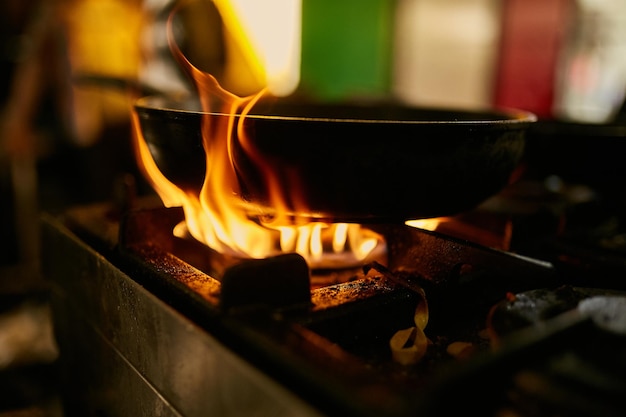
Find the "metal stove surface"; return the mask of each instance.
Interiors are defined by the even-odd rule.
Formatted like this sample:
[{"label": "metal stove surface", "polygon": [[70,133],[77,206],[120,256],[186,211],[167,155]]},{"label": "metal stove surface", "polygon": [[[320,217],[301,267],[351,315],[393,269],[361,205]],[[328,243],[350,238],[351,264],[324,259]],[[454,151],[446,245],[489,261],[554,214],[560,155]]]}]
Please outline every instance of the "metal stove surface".
[{"label": "metal stove surface", "polygon": [[[78,415],[205,415],[211,411],[224,415],[341,415],[366,416],[443,415],[470,410],[486,415],[572,415],[612,415],[617,397],[596,381],[604,377],[618,394],[626,392],[593,354],[601,346],[625,347],[623,335],[604,332],[588,320],[561,323],[561,315],[576,307],[556,308],[523,326],[502,326],[500,310],[532,290],[575,291],[551,264],[439,234],[399,225],[375,225],[389,243],[389,262],[357,273],[347,282],[309,290],[309,275],[297,258],[286,256],[228,271],[221,283],[204,272],[206,255],[187,248],[191,243],[171,237],[171,226],[180,220],[180,211],[161,209],[136,210],[121,218],[106,204],[68,211],[64,218],[43,217],[44,272],[54,283],[53,305],[62,360],[67,364],[67,413]],[[406,367],[390,361],[388,340],[395,331],[410,325],[418,298],[415,286],[425,290],[431,316],[425,332],[431,341],[425,359],[416,366]],[[501,345],[497,350],[485,335],[488,319],[499,318],[498,334]],[[603,358],[609,357],[617,370],[626,368],[620,349],[603,349]],[[466,355],[451,357],[446,349],[457,340],[471,345]],[[585,407],[569,407],[573,398],[591,386],[594,394],[586,397]],[[577,391],[569,384],[555,384],[555,380],[578,380]],[[228,288],[253,287],[242,295]],[[589,373],[576,372],[582,362]],[[550,389],[530,390],[542,384]],[[258,274],[266,276],[259,286]]]},{"label": "metal stove surface", "polygon": [[43,218],[43,240],[50,249],[44,265],[46,276],[53,280],[52,306],[55,319],[55,329],[61,355],[65,415],[154,416],[246,415],[293,415],[294,409],[302,416],[317,416],[319,412],[253,367],[200,326],[159,299],[53,218]]}]

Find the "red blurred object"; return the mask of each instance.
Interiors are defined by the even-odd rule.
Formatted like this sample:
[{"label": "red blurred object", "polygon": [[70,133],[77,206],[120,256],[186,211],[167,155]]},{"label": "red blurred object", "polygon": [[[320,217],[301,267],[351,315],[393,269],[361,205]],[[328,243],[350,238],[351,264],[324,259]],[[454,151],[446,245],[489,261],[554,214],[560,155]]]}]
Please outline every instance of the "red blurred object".
[{"label": "red blurred object", "polygon": [[564,42],[574,3],[570,0],[508,0],[503,3],[501,51],[499,55],[498,72],[496,81],[494,102],[497,107],[508,107],[521,108],[534,112],[539,118],[551,118],[554,99],[555,69],[557,65],[560,51]]}]

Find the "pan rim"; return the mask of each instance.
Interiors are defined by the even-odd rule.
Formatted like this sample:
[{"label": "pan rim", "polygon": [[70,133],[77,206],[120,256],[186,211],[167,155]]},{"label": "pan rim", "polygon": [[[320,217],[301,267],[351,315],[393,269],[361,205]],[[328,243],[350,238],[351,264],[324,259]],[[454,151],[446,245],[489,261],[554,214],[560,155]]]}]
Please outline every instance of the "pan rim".
[{"label": "pan rim", "polygon": [[[461,114],[482,116],[482,119],[473,120],[461,119],[429,120],[393,119],[372,119],[348,117],[344,118],[338,117],[325,117],[257,114],[249,113],[245,115],[245,119],[329,123],[340,123],[412,125],[488,126],[495,126],[524,125],[536,122],[538,119],[534,112],[513,108],[473,109],[414,106],[406,105],[407,108],[418,110],[454,113]],[[140,97],[134,104],[135,110],[146,110],[158,112],[166,112],[171,114],[188,115],[229,116],[229,114],[222,112],[207,112],[202,110],[178,108],[170,103],[179,103],[183,106],[185,100],[180,97],[168,97],[159,95]],[[236,118],[242,115],[236,113]]]}]

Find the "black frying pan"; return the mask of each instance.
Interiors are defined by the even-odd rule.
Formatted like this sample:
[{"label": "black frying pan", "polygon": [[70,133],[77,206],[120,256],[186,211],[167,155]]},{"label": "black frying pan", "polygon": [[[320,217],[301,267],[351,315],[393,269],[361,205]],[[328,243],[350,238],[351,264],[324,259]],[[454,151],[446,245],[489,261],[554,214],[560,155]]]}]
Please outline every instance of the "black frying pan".
[{"label": "black frying pan", "polygon": [[[280,100],[273,103],[258,103],[244,121],[244,128],[280,182],[286,196],[296,192],[304,196],[309,210],[301,215],[336,221],[365,222],[395,221],[451,215],[471,209],[503,188],[510,180],[524,153],[525,132],[536,116],[523,111],[489,112],[415,108],[387,103],[372,105],[319,104]],[[226,115],[202,113],[196,100],[175,100],[161,96],[141,98],[135,106],[143,136],[149,145],[156,163],[164,175],[181,188],[196,193],[201,189],[205,171],[205,156],[202,150],[201,130],[202,116],[218,119]],[[234,161],[244,201],[264,205],[270,205],[268,187],[258,166],[236,145],[234,149]]]}]

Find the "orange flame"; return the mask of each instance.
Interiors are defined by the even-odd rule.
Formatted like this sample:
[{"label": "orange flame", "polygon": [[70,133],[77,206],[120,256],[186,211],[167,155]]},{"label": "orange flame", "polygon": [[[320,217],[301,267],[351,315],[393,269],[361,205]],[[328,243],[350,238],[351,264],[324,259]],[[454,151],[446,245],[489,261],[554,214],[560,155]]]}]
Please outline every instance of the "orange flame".
[{"label": "orange flame", "polygon": [[[281,182],[256,150],[254,143],[246,134],[243,128],[244,119],[259,99],[269,95],[268,88],[263,88],[255,94],[245,97],[240,97],[222,88],[215,77],[196,68],[184,55],[176,44],[171,32],[172,13],[168,27],[168,38],[171,50],[180,65],[194,79],[203,110],[202,129],[203,144],[207,162],[204,182],[199,195],[183,191],[166,178],[157,167],[143,138],[137,115],[133,115],[135,130],[135,148],[139,167],[167,207],[183,206],[186,221],[178,227],[176,233],[188,233],[197,240],[219,252],[242,258],[262,258],[288,252],[300,253],[307,260],[310,266],[324,268],[355,265],[384,250],[384,245],[379,235],[356,224],[330,224],[319,222],[296,224],[289,216],[288,200],[294,205],[283,193],[290,191],[280,186]],[[251,215],[249,209],[242,204],[240,188],[233,162],[233,151],[234,140],[250,159],[260,167],[270,194],[271,216]]]},{"label": "orange flame", "polygon": [[431,231],[435,231],[440,224],[446,220],[445,218],[428,218],[426,219],[419,219],[406,221],[405,224],[408,226],[427,230]]}]

